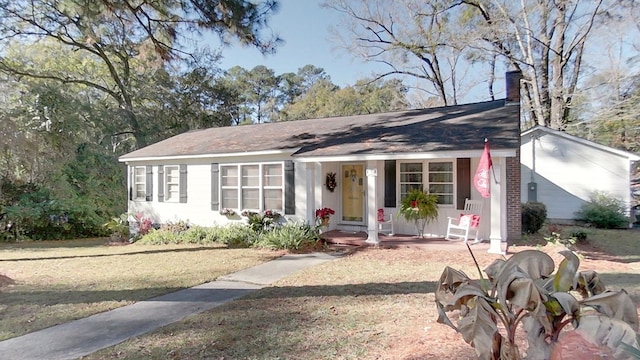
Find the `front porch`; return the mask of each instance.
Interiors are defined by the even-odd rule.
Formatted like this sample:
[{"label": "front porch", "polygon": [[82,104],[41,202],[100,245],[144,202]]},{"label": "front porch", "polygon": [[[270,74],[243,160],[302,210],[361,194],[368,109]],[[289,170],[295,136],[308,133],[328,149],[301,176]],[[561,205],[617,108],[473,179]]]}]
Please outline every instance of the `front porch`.
[{"label": "front porch", "polygon": [[[380,242],[379,246],[386,248],[413,248],[425,250],[449,250],[456,251],[463,250],[468,250],[462,241],[450,241],[443,238],[419,238],[415,235],[410,235],[398,234],[390,236],[379,233],[378,236]],[[368,234],[364,231],[355,231],[331,230],[321,234],[327,243],[352,246],[356,247],[361,246],[372,245],[366,242]],[[489,241],[485,241],[475,244],[470,244],[473,251],[488,251],[490,247]],[[506,243],[502,243],[502,250],[506,252]]]}]

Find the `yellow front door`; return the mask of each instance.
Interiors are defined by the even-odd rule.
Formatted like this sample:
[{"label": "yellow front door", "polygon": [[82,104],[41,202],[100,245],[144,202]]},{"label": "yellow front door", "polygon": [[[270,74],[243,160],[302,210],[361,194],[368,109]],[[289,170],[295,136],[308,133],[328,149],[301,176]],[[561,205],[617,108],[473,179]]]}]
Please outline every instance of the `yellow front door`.
[{"label": "yellow front door", "polygon": [[364,164],[350,164],[348,165],[342,165],[342,205],[342,222],[364,224],[365,189],[364,176]]}]

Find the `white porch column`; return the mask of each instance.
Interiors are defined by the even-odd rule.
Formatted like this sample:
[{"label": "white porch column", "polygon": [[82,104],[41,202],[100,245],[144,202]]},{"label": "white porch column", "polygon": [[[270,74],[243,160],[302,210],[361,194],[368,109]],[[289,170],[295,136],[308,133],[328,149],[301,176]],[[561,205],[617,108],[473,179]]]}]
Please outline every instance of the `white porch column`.
[{"label": "white porch column", "polygon": [[501,254],[506,254],[502,249],[502,240],[506,238],[507,210],[506,197],[507,193],[506,188],[506,161],[504,157],[493,159],[493,166],[491,173],[491,211],[490,246],[488,253]]},{"label": "white porch column", "polygon": [[377,165],[376,161],[369,160],[366,164],[367,187],[366,198],[366,203],[367,229],[368,235],[366,243],[378,245],[380,242],[378,235],[377,208],[376,210],[377,199],[376,201],[377,193]]},{"label": "white porch column", "polygon": [[306,219],[309,224],[314,225],[315,223],[315,211],[316,207],[315,194],[315,163],[309,162],[305,163],[306,167],[305,170],[306,174],[305,178],[306,184]]}]

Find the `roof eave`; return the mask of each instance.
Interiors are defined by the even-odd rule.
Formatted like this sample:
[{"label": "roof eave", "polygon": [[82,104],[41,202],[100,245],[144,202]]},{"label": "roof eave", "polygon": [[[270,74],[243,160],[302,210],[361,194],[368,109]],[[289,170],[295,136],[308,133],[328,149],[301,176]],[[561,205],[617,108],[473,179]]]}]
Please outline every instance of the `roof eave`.
[{"label": "roof eave", "polygon": [[223,153],[196,154],[157,156],[128,157],[124,156],[119,158],[119,162],[123,162],[126,163],[131,162],[154,161],[168,161],[190,159],[217,158],[242,157],[257,156],[282,155],[290,155],[298,151],[298,147],[293,149],[265,150],[259,151],[245,152]]}]

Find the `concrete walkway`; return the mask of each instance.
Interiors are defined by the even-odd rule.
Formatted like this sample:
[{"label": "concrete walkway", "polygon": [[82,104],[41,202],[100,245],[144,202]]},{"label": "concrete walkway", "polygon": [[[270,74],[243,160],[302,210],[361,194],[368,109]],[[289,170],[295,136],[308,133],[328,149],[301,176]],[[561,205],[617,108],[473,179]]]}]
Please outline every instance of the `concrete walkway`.
[{"label": "concrete walkway", "polygon": [[340,256],[324,253],[287,255],[260,265],[221,277],[216,281],[161,296],[71,322],[59,325],[0,342],[0,360],[52,360],[75,359],[135,337],[180,320],[188,316],[202,312],[243,296],[308,267],[335,259]]}]

